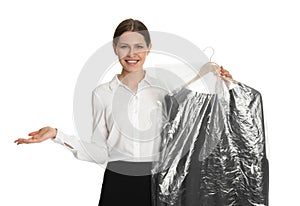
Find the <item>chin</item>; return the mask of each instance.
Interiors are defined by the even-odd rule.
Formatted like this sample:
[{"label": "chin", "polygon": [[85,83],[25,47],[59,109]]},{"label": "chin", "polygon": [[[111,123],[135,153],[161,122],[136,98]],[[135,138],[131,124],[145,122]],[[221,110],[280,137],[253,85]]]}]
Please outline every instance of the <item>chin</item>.
[{"label": "chin", "polygon": [[124,70],[128,72],[135,72],[143,70],[142,68],[125,68]]},{"label": "chin", "polygon": [[128,72],[134,72],[138,71],[143,70],[143,67],[141,65],[129,66],[125,64],[126,65],[122,65],[124,70]]}]

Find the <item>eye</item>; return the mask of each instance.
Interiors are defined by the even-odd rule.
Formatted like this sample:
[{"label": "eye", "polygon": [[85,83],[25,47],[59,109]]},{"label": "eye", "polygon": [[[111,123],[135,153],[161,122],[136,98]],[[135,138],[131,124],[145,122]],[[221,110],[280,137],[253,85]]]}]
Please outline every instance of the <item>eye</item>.
[{"label": "eye", "polygon": [[123,49],[124,49],[128,47],[129,46],[123,45],[119,47]]}]

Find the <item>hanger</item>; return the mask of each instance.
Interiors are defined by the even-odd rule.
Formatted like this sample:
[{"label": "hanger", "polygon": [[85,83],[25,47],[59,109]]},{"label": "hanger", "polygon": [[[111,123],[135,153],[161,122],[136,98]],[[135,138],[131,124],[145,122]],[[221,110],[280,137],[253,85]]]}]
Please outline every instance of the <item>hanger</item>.
[{"label": "hanger", "polygon": [[212,53],[209,59],[209,62],[205,63],[201,68],[199,72],[200,73],[197,73],[195,77],[188,82],[185,86],[187,86],[194,82],[195,81],[201,78],[205,75],[210,72],[212,72],[216,75],[222,78],[223,80],[231,82],[237,84],[235,83],[239,83],[237,81],[231,78],[225,77],[221,77],[220,74],[221,66],[220,66],[216,63],[211,60],[214,55],[215,51],[212,47],[205,47],[207,48],[203,49],[203,52],[207,50],[207,49],[211,49],[212,51]]},{"label": "hanger", "polygon": [[212,49],[214,48],[209,46],[203,49],[204,54],[207,49],[211,49],[212,51],[212,53],[209,59],[209,62],[213,62],[211,60],[214,55],[215,51],[216,50]]}]

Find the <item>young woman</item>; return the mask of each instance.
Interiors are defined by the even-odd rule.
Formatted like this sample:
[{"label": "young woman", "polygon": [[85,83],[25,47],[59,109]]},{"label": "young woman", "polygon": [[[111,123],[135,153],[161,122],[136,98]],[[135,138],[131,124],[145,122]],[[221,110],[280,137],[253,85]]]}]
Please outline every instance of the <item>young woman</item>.
[{"label": "young woman", "polygon": [[[109,82],[98,86],[93,92],[93,131],[91,143],[85,147],[94,146],[97,150],[97,154],[89,154],[86,149],[82,148],[85,144],[80,144],[78,139],[64,134],[61,131],[51,127],[45,127],[33,132],[29,133],[30,138],[19,138],[14,142],[18,144],[38,143],[50,139],[65,146],[71,150],[78,159],[103,163],[108,162],[104,175],[103,183],[99,205],[104,206],[117,206],[121,205],[142,206],[151,206],[151,185],[149,169],[151,166],[153,147],[152,141],[140,142],[135,138],[128,137],[132,133],[126,133],[127,127],[121,125],[116,121],[121,114],[113,111],[112,105],[114,100],[117,95],[122,95],[134,97],[139,91],[152,85],[155,80],[148,75],[142,67],[151,48],[151,42],[150,35],[145,25],[141,21],[130,19],[126,19],[119,24],[114,33],[113,46],[114,51],[117,56],[122,67],[122,73],[118,74]],[[149,101],[155,101],[151,95],[147,100],[136,98],[133,108],[137,105],[145,105]],[[220,74],[223,76],[231,78],[229,72],[222,68]],[[141,121],[132,110],[132,118]],[[132,172],[129,168],[133,168]]]}]

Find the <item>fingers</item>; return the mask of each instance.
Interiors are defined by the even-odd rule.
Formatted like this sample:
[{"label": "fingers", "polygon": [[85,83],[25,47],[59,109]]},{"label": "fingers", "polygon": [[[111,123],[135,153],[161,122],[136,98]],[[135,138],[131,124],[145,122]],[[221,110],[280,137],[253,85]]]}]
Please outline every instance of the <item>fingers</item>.
[{"label": "fingers", "polygon": [[14,143],[17,143],[17,145],[22,144],[39,143],[44,141],[52,137],[55,137],[56,134],[56,130],[50,127],[44,127],[40,129],[40,130],[29,133],[30,138],[20,138],[14,141]]},{"label": "fingers", "polygon": [[24,138],[20,138],[18,139],[13,142],[18,144],[16,145],[23,144],[38,143],[42,141],[41,139],[35,138],[30,138],[26,139]]},{"label": "fingers", "polygon": [[18,139],[13,142],[18,144],[17,145],[21,144],[21,143],[23,139],[21,138]]},{"label": "fingers", "polygon": [[27,135],[29,136],[33,136],[39,133],[41,131],[39,130],[32,132]]},{"label": "fingers", "polygon": [[[27,138],[20,138],[14,141],[14,143],[17,143],[17,145],[22,144],[38,143],[39,143],[45,140],[45,138],[43,138],[43,136],[38,133],[39,134],[36,134],[32,136],[31,137],[26,139]],[[31,135],[33,134],[31,133],[30,133]]]},{"label": "fingers", "polygon": [[228,72],[230,71],[227,71],[227,70],[222,67],[224,66],[219,67],[221,68],[220,73],[220,74],[222,77],[226,77],[232,79],[232,75]]}]

